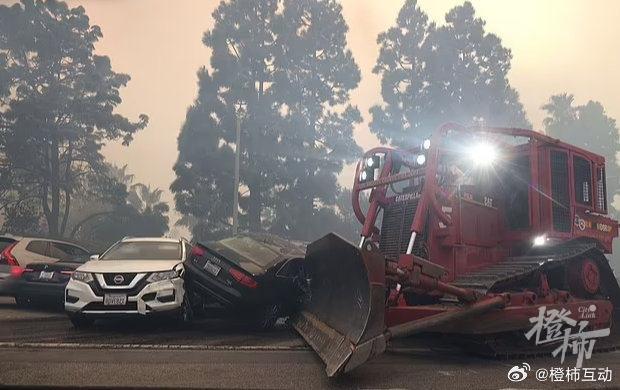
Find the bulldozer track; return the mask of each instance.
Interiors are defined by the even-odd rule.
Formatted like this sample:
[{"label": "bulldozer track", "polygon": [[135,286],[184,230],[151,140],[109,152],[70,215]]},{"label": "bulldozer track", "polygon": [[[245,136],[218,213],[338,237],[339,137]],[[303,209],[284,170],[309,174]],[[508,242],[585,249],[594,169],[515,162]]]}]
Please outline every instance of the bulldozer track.
[{"label": "bulldozer track", "polygon": [[[569,243],[555,247],[556,251],[552,253],[546,253],[530,256],[526,256],[510,257],[494,265],[461,276],[454,281],[455,286],[474,289],[481,293],[494,292],[494,287],[503,284],[529,276],[538,271],[567,265],[569,261],[578,259],[590,252],[594,250],[598,251],[596,243],[592,242]],[[602,260],[597,255],[597,261]]]},{"label": "bulldozer track", "polygon": [[[523,333],[506,333],[492,335],[464,337],[460,336],[459,337],[451,336],[452,342],[468,352],[480,356],[497,359],[536,358],[549,357],[554,349],[558,347],[560,342],[543,346],[536,346],[531,341],[526,340]],[[597,339],[593,349],[593,353],[605,353],[620,350],[620,326],[612,326],[610,335],[603,339]],[[616,309],[613,317],[620,318],[620,310]]]},{"label": "bulldozer track", "polygon": [[[549,249],[544,253],[528,256],[511,257],[495,265],[462,276],[456,279],[454,284],[460,287],[474,289],[482,294],[506,291],[513,283],[532,276],[537,272],[547,272],[560,267],[567,267],[572,263],[587,258],[596,261],[603,274],[601,282],[604,286],[604,295],[614,303],[614,312],[612,320],[611,333],[608,337],[595,341],[594,352],[598,353],[620,350],[620,302],[620,288],[614,276],[608,261],[595,242],[589,241],[574,240]],[[469,351],[480,355],[502,359],[548,356],[557,346],[552,345],[544,347],[537,346],[526,340],[523,333],[516,333],[512,332],[492,335],[464,337],[453,340]]]}]

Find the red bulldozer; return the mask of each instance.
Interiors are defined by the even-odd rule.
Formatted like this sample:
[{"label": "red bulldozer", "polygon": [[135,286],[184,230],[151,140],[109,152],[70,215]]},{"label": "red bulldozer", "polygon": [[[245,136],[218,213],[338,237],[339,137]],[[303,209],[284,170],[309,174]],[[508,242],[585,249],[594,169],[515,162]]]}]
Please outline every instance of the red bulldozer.
[{"label": "red bulldozer", "polygon": [[[310,287],[307,300],[292,324],[324,361],[329,377],[349,371],[384,351],[390,339],[426,332],[473,340],[498,354],[518,353],[534,318],[546,310],[558,310],[587,327],[583,331],[606,330],[614,335],[613,317],[620,315],[620,288],[606,257],[612,251],[612,241],[618,234],[618,223],[607,216],[605,159],[601,156],[530,130],[513,128],[467,127],[450,123],[439,127],[429,139],[414,148],[403,150],[381,147],[368,151],[358,163],[353,188],[353,209],[362,226],[360,243],[355,245],[331,233],[308,246],[303,267]],[[359,198],[362,191],[370,191],[369,204],[363,208]],[[510,347],[501,335],[520,335]],[[598,343],[599,348],[613,348],[608,341]]]}]

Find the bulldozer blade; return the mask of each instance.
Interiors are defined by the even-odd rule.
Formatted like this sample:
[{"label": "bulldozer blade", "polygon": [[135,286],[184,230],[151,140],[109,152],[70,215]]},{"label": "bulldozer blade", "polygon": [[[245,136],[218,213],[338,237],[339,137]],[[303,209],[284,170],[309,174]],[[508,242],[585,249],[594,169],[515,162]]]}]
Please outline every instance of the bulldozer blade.
[{"label": "bulldozer blade", "polygon": [[294,327],[317,353],[325,363],[328,376],[333,376],[339,373],[349,371],[385,350],[384,321],[386,292],[385,287],[385,258],[371,242],[364,243],[363,247],[359,248],[335,234],[331,233],[308,245],[303,268],[309,280],[309,291],[307,299],[302,309],[293,322]]}]

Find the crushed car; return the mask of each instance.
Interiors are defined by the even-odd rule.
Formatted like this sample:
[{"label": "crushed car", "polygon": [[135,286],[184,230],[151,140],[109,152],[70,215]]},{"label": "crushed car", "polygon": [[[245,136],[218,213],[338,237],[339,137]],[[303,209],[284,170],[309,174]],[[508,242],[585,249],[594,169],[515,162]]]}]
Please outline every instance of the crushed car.
[{"label": "crushed car", "polygon": [[185,280],[187,289],[202,299],[204,304],[218,304],[230,314],[247,320],[253,327],[264,330],[272,328],[280,318],[284,318],[295,311],[304,298],[306,281],[303,275],[303,262],[305,254],[305,244],[266,234],[243,234],[232,237],[205,243],[195,243],[191,253],[185,263]]}]

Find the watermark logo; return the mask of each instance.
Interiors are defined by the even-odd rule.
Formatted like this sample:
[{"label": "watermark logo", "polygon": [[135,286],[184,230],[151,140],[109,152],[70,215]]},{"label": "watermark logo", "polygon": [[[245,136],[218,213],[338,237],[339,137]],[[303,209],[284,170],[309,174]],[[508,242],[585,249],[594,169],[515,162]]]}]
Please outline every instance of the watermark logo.
[{"label": "watermark logo", "polygon": [[520,365],[516,365],[514,366],[509,370],[507,375],[509,380],[513,382],[520,382],[526,379],[528,375],[528,372],[532,370],[529,364],[524,362]]},{"label": "watermark logo", "polygon": [[575,382],[611,382],[613,377],[613,373],[611,369],[607,367],[603,368],[584,368],[570,367],[566,368],[562,367],[552,367],[550,368],[541,368],[536,370],[535,375],[536,379],[541,382],[563,382],[568,383]]},{"label": "watermark logo", "polygon": [[[553,309],[547,310],[547,306],[541,306],[539,310],[538,316],[528,319],[534,325],[524,336],[529,340],[533,339],[536,346],[560,342],[562,343],[551,353],[553,357],[560,357],[560,361],[563,365],[568,351],[577,356],[576,367],[580,369],[583,365],[583,361],[591,358],[596,339],[609,336],[610,332],[610,328],[585,331],[590,321],[582,320],[578,321],[570,317],[572,311],[562,308],[561,310]],[[593,304],[587,307],[583,307],[579,309],[582,318],[595,318],[596,306]]]},{"label": "watermark logo", "polygon": [[580,306],[578,309],[580,319],[596,319],[596,305],[592,304],[588,306]]},{"label": "watermark logo", "polygon": [[547,309],[546,305],[539,308],[538,315],[529,319],[533,327],[524,334],[528,340],[533,340],[537,346],[558,345],[552,352],[552,356],[561,358],[559,362],[563,365],[568,352],[577,357],[575,367],[562,367],[540,368],[534,371],[529,364],[524,362],[511,368],[507,375],[510,382],[520,382],[528,378],[528,372],[532,372],[537,381],[544,382],[611,382],[614,374],[610,368],[583,368],[583,362],[591,358],[596,340],[610,335],[610,328],[604,329],[587,330],[589,321],[597,318],[597,308],[595,304],[579,306],[577,309],[579,320],[572,318],[570,309]]}]

